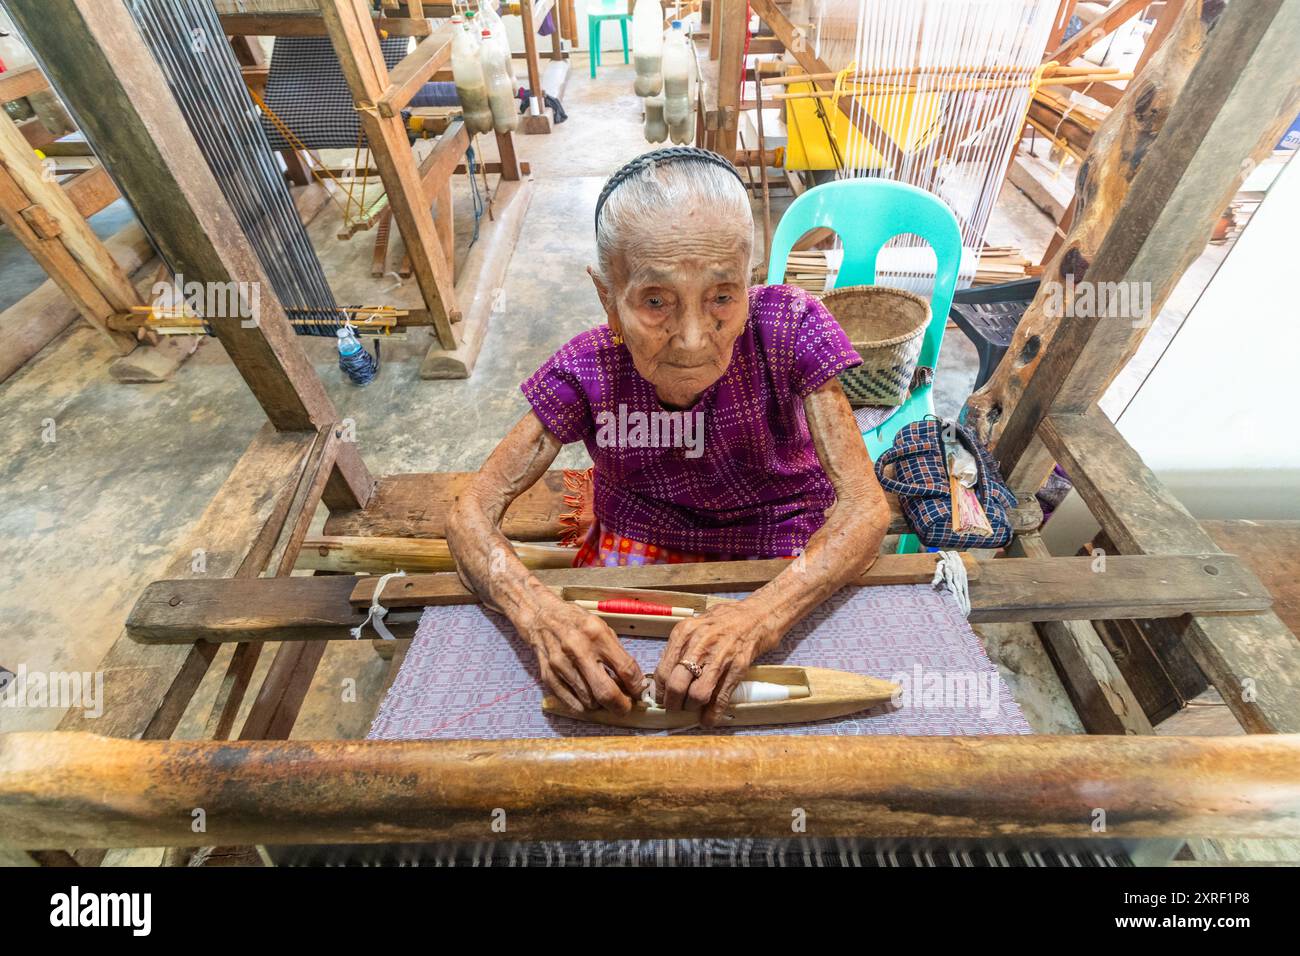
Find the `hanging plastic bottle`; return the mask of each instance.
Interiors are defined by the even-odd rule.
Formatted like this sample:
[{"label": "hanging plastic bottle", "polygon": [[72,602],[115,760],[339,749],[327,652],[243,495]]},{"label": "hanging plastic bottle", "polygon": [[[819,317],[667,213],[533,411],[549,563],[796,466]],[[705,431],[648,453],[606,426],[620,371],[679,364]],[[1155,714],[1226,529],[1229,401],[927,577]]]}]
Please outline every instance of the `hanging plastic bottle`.
[{"label": "hanging plastic bottle", "polygon": [[644,130],[645,139],[651,143],[658,143],[663,142],[667,139],[669,131],[664,119],[664,100],[661,94],[644,98],[645,121]]},{"label": "hanging plastic bottle", "polygon": [[664,104],[664,117],[670,129],[686,120],[691,111],[689,97],[691,54],[681,21],[674,20],[664,40],[662,60]]},{"label": "hanging plastic bottle", "polygon": [[496,8],[498,6],[491,0],[482,0],[479,10],[478,19],[483,27],[491,30],[494,42],[501,48],[507,74],[513,87],[517,89],[518,85],[513,69],[513,60],[505,25]]},{"label": "hanging plastic bottle", "polygon": [[515,130],[519,124],[518,103],[513,85],[507,71],[501,49],[489,29],[483,29],[481,33],[480,62],[487,86],[489,106],[493,120],[493,127],[498,134]]},{"label": "hanging plastic bottle", "polygon": [[377,348],[376,357],[372,358],[357,338],[351,325],[346,323],[336,331],[339,359],[339,367],[353,383],[359,386],[368,385],[378,373]]},{"label": "hanging plastic bottle", "polygon": [[480,59],[478,38],[468,30],[465,18],[457,16],[452,18],[453,26],[452,53],[452,72],[466,127],[470,133],[485,133],[493,130],[493,116],[489,105],[487,86]]},{"label": "hanging plastic bottle", "polygon": [[675,145],[691,144],[695,138],[696,111],[692,110],[687,113],[686,119],[679,123],[667,126],[667,131]]},{"label": "hanging plastic bottle", "polygon": [[642,97],[658,95],[662,91],[663,79],[661,70],[664,39],[663,28],[663,13],[659,0],[637,0],[634,8],[632,21],[634,66],[636,71],[634,86],[635,93]]}]

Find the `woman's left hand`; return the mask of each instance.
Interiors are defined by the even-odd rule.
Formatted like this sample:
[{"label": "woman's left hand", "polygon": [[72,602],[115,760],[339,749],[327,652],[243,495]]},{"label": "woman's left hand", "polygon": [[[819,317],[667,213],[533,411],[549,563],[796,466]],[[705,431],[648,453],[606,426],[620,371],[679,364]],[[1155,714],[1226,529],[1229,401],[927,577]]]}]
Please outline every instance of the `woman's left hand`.
[{"label": "woman's left hand", "polygon": [[[657,700],[668,710],[700,710],[702,724],[714,725],[722,721],[736,687],[755,658],[775,644],[779,636],[772,628],[769,615],[747,606],[747,600],[717,605],[699,616],[685,619],[674,627],[654,675]],[[698,665],[699,677],[684,665],[684,661]]]}]

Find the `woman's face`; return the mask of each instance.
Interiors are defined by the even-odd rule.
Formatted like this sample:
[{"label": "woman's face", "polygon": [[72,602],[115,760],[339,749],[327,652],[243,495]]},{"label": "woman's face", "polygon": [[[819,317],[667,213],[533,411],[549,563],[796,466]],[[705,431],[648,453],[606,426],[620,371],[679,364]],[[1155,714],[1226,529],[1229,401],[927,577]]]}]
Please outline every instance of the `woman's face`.
[{"label": "woman's face", "polygon": [[748,310],[747,290],[753,224],[729,222],[707,209],[655,215],[633,235],[622,237],[622,250],[612,265],[611,288],[605,288],[595,273],[591,272],[612,330],[622,336],[639,374],[653,385],[662,404],[683,409],[695,403],[699,395],[725,373],[735,342],[745,327]]}]

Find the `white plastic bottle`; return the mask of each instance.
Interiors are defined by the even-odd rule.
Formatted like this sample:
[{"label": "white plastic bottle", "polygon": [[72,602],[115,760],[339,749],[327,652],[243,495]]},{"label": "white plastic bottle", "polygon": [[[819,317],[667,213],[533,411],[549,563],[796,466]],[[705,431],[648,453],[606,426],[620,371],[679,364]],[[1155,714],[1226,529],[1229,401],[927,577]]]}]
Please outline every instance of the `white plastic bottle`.
[{"label": "white plastic bottle", "polygon": [[505,26],[493,0],[482,0],[479,10],[478,18],[482,26],[491,30],[494,41],[501,48],[506,70],[512,85],[517,88],[518,84],[513,69],[513,61]]},{"label": "white plastic bottle", "polygon": [[519,119],[515,89],[507,71],[500,45],[496,42],[490,30],[484,28],[481,32],[480,59],[483,73],[487,86],[487,97],[495,131],[499,133],[511,132],[519,126]]},{"label": "white plastic bottle", "polygon": [[460,101],[466,127],[470,133],[485,133],[493,130],[493,115],[489,106],[487,86],[481,64],[478,38],[467,29],[464,18],[458,16],[452,18],[453,25],[452,68],[457,95]]},{"label": "white plastic bottle", "polygon": [[662,95],[653,95],[645,98],[643,102],[645,114],[644,136],[649,143],[658,143],[663,142],[667,139],[669,130],[664,120],[664,100]]},{"label": "white plastic bottle", "polygon": [[693,143],[695,138],[695,131],[696,111],[690,110],[685,119],[679,123],[667,126],[667,131],[675,145],[685,145]]},{"label": "white plastic bottle", "polygon": [[661,68],[664,38],[663,33],[663,14],[659,0],[637,0],[633,12],[632,26],[633,36],[633,55],[636,74],[634,89],[637,95],[644,97],[657,95],[661,92],[663,83]]},{"label": "white plastic bottle", "polygon": [[664,40],[662,60],[664,105],[664,116],[669,128],[685,122],[691,110],[689,97],[691,62],[691,54],[681,21],[674,20]]}]

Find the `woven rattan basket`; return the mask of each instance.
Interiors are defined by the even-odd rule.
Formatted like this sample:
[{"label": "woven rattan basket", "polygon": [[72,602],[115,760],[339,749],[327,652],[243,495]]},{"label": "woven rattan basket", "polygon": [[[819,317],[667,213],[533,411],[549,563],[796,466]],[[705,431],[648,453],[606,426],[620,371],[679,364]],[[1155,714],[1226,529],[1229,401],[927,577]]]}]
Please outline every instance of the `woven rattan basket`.
[{"label": "woven rattan basket", "polygon": [[878,405],[897,406],[906,399],[930,318],[929,302],[915,294],[895,289],[877,286],[851,286],[833,290],[822,296],[821,301],[836,319],[863,360],[863,364],[840,374],[839,380],[851,404],[855,406]]}]

